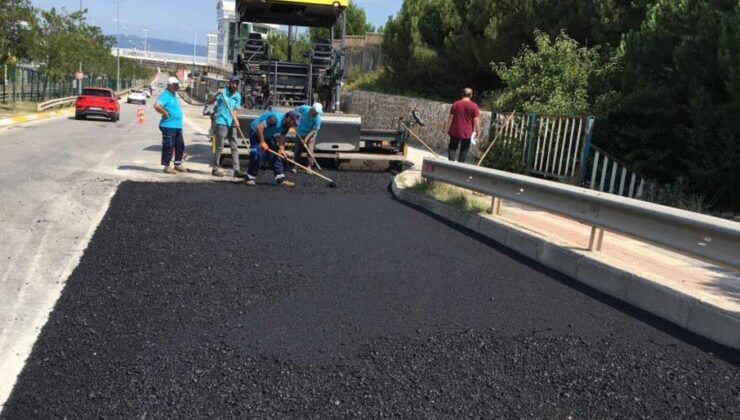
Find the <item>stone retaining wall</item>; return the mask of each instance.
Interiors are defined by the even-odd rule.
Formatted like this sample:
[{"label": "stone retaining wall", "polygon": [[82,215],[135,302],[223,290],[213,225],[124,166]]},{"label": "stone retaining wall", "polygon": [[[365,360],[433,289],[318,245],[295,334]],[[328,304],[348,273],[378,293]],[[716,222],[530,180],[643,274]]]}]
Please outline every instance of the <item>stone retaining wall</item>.
[{"label": "stone retaining wall", "polygon": [[[447,150],[448,137],[445,131],[446,121],[449,114],[451,104],[418,98],[355,90],[355,91],[346,92],[343,98],[343,112],[362,115],[362,127],[373,128],[391,129],[397,127],[398,118],[410,119],[412,110],[417,109],[426,123],[426,127],[417,127],[416,132],[431,146],[439,151]],[[483,138],[486,139],[491,118],[491,112],[482,112],[482,120]],[[473,152],[477,152],[477,148],[473,147]]]}]

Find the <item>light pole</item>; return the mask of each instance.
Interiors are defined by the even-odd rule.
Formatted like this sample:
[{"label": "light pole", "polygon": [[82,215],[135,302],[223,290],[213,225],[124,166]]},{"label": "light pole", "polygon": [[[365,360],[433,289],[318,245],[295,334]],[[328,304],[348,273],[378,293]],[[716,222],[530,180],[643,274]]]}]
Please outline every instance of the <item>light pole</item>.
[{"label": "light pole", "polygon": [[146,55],[148,51],[148,45],[147,40],[148,40],[147,36],[148,34],[148,30],[147,28],[143,28],[142,30],[144,33],[144,53],[146,57]]},{"label": "light pole", "polygon": [[117,24],[117,65],[116,90],[116,94],[121,91],[120,86],[120,0],[116,0],[117,10],[117,16],[116,20]]},{"label": "light pole", "polygon": [[194,31],[193,51],[193,57],[191,73],[191,78],[194,77],[196,61],[196,56],[197,36],[197,31]]}]

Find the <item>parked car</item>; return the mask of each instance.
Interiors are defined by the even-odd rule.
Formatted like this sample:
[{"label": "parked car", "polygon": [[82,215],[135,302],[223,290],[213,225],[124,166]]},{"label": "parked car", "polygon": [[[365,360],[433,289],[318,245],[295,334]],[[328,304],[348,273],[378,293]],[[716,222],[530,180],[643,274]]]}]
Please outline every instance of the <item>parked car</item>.
[{"label": "parked car", "polygon": [[120,105],[117,97],[115,93],[112,89],[104,88],[91,88],[83,88],[81,95],[76,99],[76,105],[75,118],[80,120],[90,116],[105,117],[110,119],[114,122],[118,122],[120,115]]},{"label": "parked car", "polygon": [[128,95],[127,102],[128,103],[138,103],[144,105],[146,104],[147,97],[144,91],[136,89],[137,90],[130,90]]},{"label": "parked car", "polygon": [[150,85],[145,85],[143,89],[145,94],[146,94],[147,98],[151,98],[153,93],[153,87]]}]

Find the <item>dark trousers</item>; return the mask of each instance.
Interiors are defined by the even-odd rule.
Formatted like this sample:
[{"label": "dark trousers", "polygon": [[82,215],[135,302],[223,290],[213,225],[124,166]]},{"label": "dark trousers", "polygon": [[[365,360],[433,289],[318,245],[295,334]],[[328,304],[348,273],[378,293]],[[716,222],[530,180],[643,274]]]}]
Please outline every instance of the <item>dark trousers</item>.
[{"label": "dark trousers", "polygon": [[[315,146],[316,136],[314,135],[306,144],[311,153],[304,147],[300,139],[296,138],[295,147],[295,156],[294,160],[299,163],[309,167],[316,166],[316,162],[311,158],[311,154],[314,152]],[[307,155],[304,159],[303,154],[304,152]]]},{"label": "dark trousers", "polygon": [[183,158],[185,147],[182,131],[182,129],[176,129],[172,128],[160,127],[160,131],[162,132],[162,151],[161,162],[163,166],[169,166],[172,159],[173,149],[175,153],[175,166],[181,165]]},{"label": "dark trousers", "polygon": [[[263,150],[260,145],[256,132],[252,131],[249,136],[250,144],[250,160],[248,170],[246,175],[246,179],[255,179],[258,175],[262,162],[266,159],[270,159],[275,177],[276,182],[281,183],[285,178],[283,160],[272,154]],[[268,143],[271,150],[278,152],[278,147],[276,144]]]},{"label": "dark trousers", "polygon": [[456,161],[455,156],[458,149],[460,149],[458,158],[457,159],[458,162],[465,162],[471,143],[471,138],[465,139],[450,137],[449,147],[448,152],[448,159],[451,161]]}]

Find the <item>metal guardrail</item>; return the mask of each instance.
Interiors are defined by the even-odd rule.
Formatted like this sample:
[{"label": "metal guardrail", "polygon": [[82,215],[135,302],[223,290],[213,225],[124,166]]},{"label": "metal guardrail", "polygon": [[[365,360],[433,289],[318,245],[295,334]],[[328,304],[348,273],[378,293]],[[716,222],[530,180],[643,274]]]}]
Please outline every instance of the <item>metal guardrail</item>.
[{"label": "metal guardrail", "polygon": [[[36,108],[37,112],[43,111],[48,109],[73,103],[77,100],[77,96],[69,96],[71,97],[60,98],[54,99],[37,104]],[[133,87],[122,90],[116,94],[118,96],[122,96],[128,94],[131,89],[140,89],[145,85],[141,84]]]},{"label": "metal guardrail", "polygon": [[54,99],[37,104],[36,108],[37,112],[43,111],[47,109],[65,105],[69,103],[73,103],[76,100],[77,96],[69,96],[71,97],[60,98]]},{"label": "metal guardrail", "polygon": [[600,250],[604,230],[617,232],[691,255],[734,267],[740,269],[740,223],[592,190],[486,168],[429,158],[424,158],[422,177],[494,196],[493,212],[499,214],[502,199],[508,199],[562,215],[592,226],[590,250]]}]

